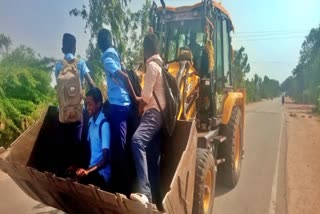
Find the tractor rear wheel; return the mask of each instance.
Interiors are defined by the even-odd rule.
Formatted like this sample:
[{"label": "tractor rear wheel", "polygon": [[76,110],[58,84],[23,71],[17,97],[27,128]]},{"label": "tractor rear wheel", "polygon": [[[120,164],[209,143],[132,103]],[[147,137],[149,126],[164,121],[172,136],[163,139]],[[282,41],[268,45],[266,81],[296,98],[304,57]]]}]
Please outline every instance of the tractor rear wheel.
[{"label": "tractor rear wheel", "polygon": [[216,173],[216,168],[215,161],[212,154],[209,150],[205,149],[198,148],[197,151],[196,167],[195,182],[194,189],[193,210],[192,214],[211,214],[213,211],[214,197],[215,193]]},{"label": "tractor rear wheel", "polygon": [[226,136],[227,140],[220,145],[219,146],[219,158],[224,158],[225,162],[218,165],[218,179],[220,183],[220,181],[228,187],[233,188],[237,185],[240,175],[242,155],[243,153],[243,132],[241,111],[240,111],[239,107],[234,107],[232,113],[231,117],[227,125],[223,125],[221,128],[221,135]]}]

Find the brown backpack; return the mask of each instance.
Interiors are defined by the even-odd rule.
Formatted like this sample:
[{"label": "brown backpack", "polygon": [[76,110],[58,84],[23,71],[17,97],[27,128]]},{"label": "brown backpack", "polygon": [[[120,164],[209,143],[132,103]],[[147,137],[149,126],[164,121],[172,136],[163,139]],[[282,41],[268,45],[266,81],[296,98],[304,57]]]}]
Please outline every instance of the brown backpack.
[{"label": "brown backpack", "polygon": [[80,121],[82,120],[83,113],[82,96],[82,89],[78,70],[77,65],[79,61],[78,58],[68,62],[67,60],[63,59],[62,64],[63,62],[63,67],[57,78],[57,87],[59,107],[59,121],[62,123],[68,123]]}]

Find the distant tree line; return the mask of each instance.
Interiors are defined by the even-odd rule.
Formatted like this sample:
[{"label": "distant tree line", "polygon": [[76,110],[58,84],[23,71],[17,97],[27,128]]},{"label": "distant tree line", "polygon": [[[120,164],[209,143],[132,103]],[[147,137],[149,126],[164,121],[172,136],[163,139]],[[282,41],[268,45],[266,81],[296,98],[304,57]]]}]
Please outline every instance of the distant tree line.
[{"label": "distant tree line", "polygon": [[279,96],[280,94],[280,85],[278,81],[270,78],[265,75],[263,79],[255,73],[254,78],[250,79],[246,78],[246,74],[250,72],[250,67],[248,55],[245,53],[245,49],[246,48],[242,47],[238,50],[234,50],[234,57],[232,67],[232,79],[234,88],[245,88],[247,93],[247,102],[251,102],[258,101],[262,99],[267,99]]},{"label": "distant tree line", "polygon": [[313,28],[310,32],[306,37],[302,45],[300,52],[300,56],[298,64],[292,72],[292,76],[288,77],[281,85],[281,90],[285,92],[289,96],[293,98],[296,102],[303,103],[313,104],[317,106],[317,110],[320,111],[320,24],[317,28]]}]

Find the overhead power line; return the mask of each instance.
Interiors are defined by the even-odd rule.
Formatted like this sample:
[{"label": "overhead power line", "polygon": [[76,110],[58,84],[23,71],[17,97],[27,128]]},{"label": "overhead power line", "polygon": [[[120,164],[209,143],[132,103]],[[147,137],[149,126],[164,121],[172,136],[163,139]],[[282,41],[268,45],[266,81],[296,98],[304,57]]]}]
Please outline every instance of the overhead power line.
[{"label": "overhead power line", "polygon": [[231,37],[236,38],[245,38],[258,37],[271,36],[275,36],[290,35],[294,35],[301,34],[305,35],[308,33],[306,32],[283,32],[281,33],[268,33],[260,34],[244,35],[239,35],[235,34],[235,35]]},{"label": "overhead power line", "polygon": [[307,32],[307,33],[311,30],[309,29],[299,29],[297,30],[274,30],[258,31],[235,31],[235,34],[254,34],[269,33],[287,33],[302,32]]},{"label": "overhead power line", "polygon": [[286,37],[277,37],[263,38],[247,39],[238,39],[234,38],[235,41],[240,42],[247,41],[245,42],[250,41],[256,41],[271,40],[276,40],[289,39],[302,38],[306,36],[288,36]]},{"label": "overhead power line", "polygon": [[249,63],[257,63],[272,64],[295,64],[296,62],[297,61],[292,61],[276,60],[250,60]]}]

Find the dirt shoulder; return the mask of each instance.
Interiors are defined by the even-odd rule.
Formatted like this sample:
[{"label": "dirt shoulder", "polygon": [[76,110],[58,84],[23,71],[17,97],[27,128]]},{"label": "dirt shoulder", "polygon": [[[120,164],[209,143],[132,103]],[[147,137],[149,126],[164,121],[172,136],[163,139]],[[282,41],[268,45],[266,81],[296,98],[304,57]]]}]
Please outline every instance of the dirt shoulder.
[{"label": "dirt shoulder", "polygon": [[320,165],[320,117],[312,114],[311,111],[313,106],[307,105],[298,105],[287,98],[285,107],[287,134],[287,193],[288,213],[291,214],[302,214],[300,213],[309,214],[320,213]]}]

